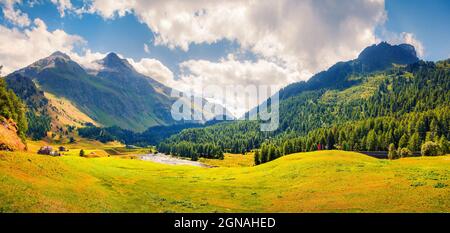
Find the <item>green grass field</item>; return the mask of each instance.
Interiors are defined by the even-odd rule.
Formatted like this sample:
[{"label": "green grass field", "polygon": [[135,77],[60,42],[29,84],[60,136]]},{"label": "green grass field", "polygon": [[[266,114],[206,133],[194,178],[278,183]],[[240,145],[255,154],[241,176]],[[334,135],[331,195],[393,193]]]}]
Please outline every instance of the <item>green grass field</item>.
[{"label": "green grass field", "polygon": [[[242,163],[233,162],[224,164],[236,164],[235,167],[204,168],[189,166],[175,166],[115,157],[91,158],[82,158],[78,156],[51,157],[29,153],[7,152],[0,152],[0,212],[450,212],[450,156],[408,158],[392,161],[376,159],[352,152],[334,151],[322,151],[317,152],[293,154],[259,166],[241,167]],[[247,155],[231,159],[250,160]]]}]

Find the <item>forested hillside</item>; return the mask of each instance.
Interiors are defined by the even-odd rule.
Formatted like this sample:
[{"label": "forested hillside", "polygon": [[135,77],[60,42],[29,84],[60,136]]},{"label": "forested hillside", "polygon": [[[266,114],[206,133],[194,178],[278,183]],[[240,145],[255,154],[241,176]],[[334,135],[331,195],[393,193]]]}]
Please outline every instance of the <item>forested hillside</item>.
[{"label": "forested hillside", "polygon": [[12,119],[17,126],[17,133],[20,138],[25,141],[27,129],[27,122],[25,114],[26,109],[21,101],[15,94],[12,90],[7,88],[5,81],[0,77],[0,124],[6,124],[3,120],[7,120]]},{"label": "forested hillside", "polygon": [[23,100],[27,107],[26,116],[28,123],[27,137],[28,136],[33,139],[40,139],[46,136],[51,127],[51,120],[48,112],[49,110],[49,102],[47,98],[45,98],[44,93],[37,88],[34,82],[30,79],[22,75],[18,74],[14,74],[7,77],[5,79],[7,86],[13,90],[15,94]]},{"label": "forested hillside", "polygon": [[202,129],[191,129],[185,130],[163,142],[160,146],[161,151],[170,153],[172,147],[183,141],[194,145],[208,142],[218,146],[224,151],[243,153],[252,149],[263,147],[261,152],[267,154],[270,148],[272,155],[261,160],[263,162],[288,153],[321,149],[372,150],[382,150],[387,151],[390,144],[397,148],[407,148],[411,151],[417,151],[425,141],[435,141],[444,145],[449,137],[449,126],[448,109],[450,101],[450,69],[449,60],[435,63],[421,61],[405,66],[395,66],[388,70],[369,73],[349,75],[346,79],[354,80],[356,84],[346,88],[332,89],[323,88],[313,91],[303,91],[299,94],[280,101],[280,128],[272,133],[259,132],[259,123],[247,121],[223,123]]}]

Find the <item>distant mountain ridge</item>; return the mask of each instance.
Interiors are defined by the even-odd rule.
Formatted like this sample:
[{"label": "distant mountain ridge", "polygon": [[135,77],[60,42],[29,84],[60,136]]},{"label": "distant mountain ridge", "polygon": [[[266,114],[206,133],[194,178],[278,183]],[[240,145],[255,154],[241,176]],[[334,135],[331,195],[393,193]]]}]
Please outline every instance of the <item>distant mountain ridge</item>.
[{"label": "distant mountain ridge", "polygon": [[400,64],[405,65],[414,63],[419,61],[414,47],[408,44],[392,45],[386,42],[380,42],[382,43],[371,45],[363,50],[356,59],[344,62],[338,62],[325,71],[320,72],[314,75],[307,81],[303,81],[291,84],[280,90],[279,94],[281,99],[284,99],[307,90],[313,90],[323,88],[344,88],[356,84],[353,80],[348,79],[349,75],[354,74],[362,74],[385,70],[392,67],[395,64]]},{"label": "distant mountain ridge", "polygon": [[[135,131],[143,131],[152,126],[178,124],[184,123],[172,119],[171,112],[171,107],[176,98],[169,96],[172,89],[155,80],[136,71],[131,64],[114,53],[110,53],[104,58],[95,62],[99,68],[94,72],[83,67],[74,61],[67,55],[61,52],[56,52],[47,57],[39,60],[30,65],[11,74],[6,78],[9,85],[13,87],[26,102],[30,102],[23,86],[17,82],[27,83],[28,89],[35,89],[36,93],[49,93],[57,98],[63,98],[78,109],[80,113],[87,115],[84,119],[89,118],[93,119],[98,126],[114,126]],[[205,117],[213,117],[212,113],[205,112]],[[194,111],[202,111],[202,106],[197,106]],[[45,98],[41,94],[40,100],[46,102]],[[23,79],[31,80],[32,82],[27,81]],[[203,100],[204,105],[207,100]],[[192,123],[202,123],[193,121]]]},{"label": "distant mountain ridge", "polygon": [[[278,91],[280,101],[300,94],[306,91],[311,91],[323,89],[342,89],[350,87],[361,82],[361,79],[352,79],[351,75],[360,75],[372,73],[378,71],[383,71],[387,69],[392,68],[395,64],[400,65],[407,65],[419,61],[414,46],[407,44],[392,45],[386,42],[382,42],[367,47],[361,51],[357,58],[349,61],[342,62],[338,62],[329,68],[314,75],[308,81],[302,81],[290,84]],[[243,115],[248,117],[250,113],[255,113],[254,109],[258,108],[263,104],[271,100],[269,99],[245,114]]]}]

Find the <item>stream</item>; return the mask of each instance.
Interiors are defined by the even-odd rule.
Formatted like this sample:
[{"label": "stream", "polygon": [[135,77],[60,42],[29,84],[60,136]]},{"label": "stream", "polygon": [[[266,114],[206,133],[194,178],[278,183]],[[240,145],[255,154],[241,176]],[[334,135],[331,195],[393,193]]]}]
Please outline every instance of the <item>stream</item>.
[{"label": "stream", "polygon": [[187,159],[180,158],[168,155],[161,153],[158,153],[154,154],[148,154],[140,156],[140,159],[147,161],[149,161],[166,164],[173,165],[187,165],[203,167],[211,168],[212,166],[196,161],[192,161]]}]

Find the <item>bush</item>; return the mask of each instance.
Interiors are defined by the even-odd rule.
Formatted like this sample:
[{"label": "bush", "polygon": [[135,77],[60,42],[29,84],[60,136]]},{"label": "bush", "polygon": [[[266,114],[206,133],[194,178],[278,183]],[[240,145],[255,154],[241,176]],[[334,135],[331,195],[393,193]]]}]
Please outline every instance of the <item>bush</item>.
[{"label": "bush", "polygon": [[445,154],[450,153],[450,145],[448,141],[444,135],[442,135],[439,141],[439,146],[441,150],[441,152],[440,153],[444,155]]},{"label": "bush", "polygon": [[255,165],[257,165],[261,164],[261,156],[259,150],[256,150],[254,155],[254,159]]},{"label": "bush", "polygon": [[397,159],[398,155],[397,157],[397,152],[394,144],[392,142],[389,146],[388,159],[393,160],[393,159]]},{"label": "bush", "polygon": [[412,154],[413,154],[411,150],[407,148],[401,148],[399,151],[399,156],[403,158],[404,157],[412,156]]},{"label": "bush", "polygon": [[79,155],[82,157],[86,156],[85,155],[85,153],[83,149],[81,149]]},{"label": "bush", "polygon": [[439,153],[440,149],[438,144],[432,141],[428,141],[423,144],[422,143],[421,150],[421,154],[424,156],[434,156],[439,155]]}]

